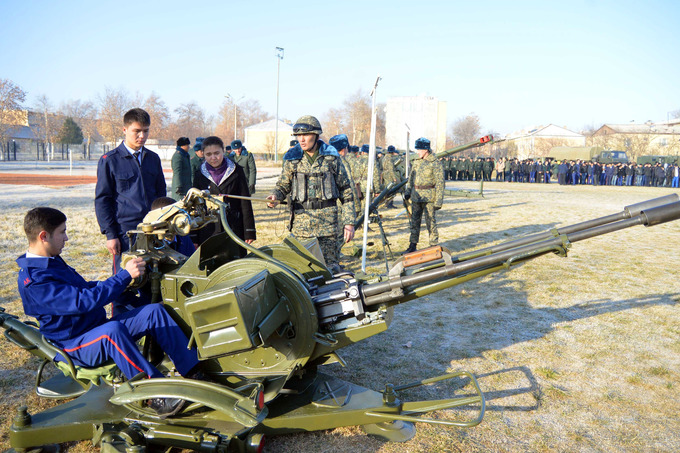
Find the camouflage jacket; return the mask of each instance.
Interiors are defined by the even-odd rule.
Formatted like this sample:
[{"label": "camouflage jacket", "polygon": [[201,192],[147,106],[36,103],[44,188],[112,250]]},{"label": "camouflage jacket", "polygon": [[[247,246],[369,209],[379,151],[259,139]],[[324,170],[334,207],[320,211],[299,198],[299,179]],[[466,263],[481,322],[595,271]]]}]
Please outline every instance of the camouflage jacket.
[{"label": "camouflage jacket", "polygon": [[[353,225],[355,220],[353,195],[349,177],[340,157],[335,148],[319,140],[319,154],[315,161],[311,164],[299,144],[292,148],[284,155],[282,173],[272,193],[279,200],[284,200],[289,194],[293,199],[293,219],[291,233],[299,237],[314,237],[333,236],[337,235],[338,215],[343,225]],[[339,200],[342,204],[339,212],[337,202],[328,206],[315,209],[306,209],[300,205],[304,203],[317,200]],[[296,181],[306,180],[305,188],[296,187]],[[338,192],[332,195],[328,194],[327,188],[334,186]]]},{"label": "camouflage jacket", "polygon": [[400,179],[396,171],[395,166],[395,162],[397,159],[396,155],[387,154],[381,159],[382,167],[382,176],[384,187],[394,182],[398,182]]},{"label": "camouflage jacket", "polygon": [[[372,199],[371,194],[367,194],[366,188],[368,169],[368,154],[363,153],[355,158],[354,165],[352,168],[352,173],[355,179],[355,182],[359,183],[362,192],[365,198]],[[381,189],[380,173],[378,165],[375,164],[373,174],[373,194],[380,193]]]},{"label": "camouflage jacket", "polygon": [[440,208],[443,203],[444,185],[443,170],[441,164],[431,152],[423,159],[415,159],[412,163],[412,169],[409,179],[407,191],[411,192],[411,200],[414,202],[420,202],[433,203],[435,207]]}]

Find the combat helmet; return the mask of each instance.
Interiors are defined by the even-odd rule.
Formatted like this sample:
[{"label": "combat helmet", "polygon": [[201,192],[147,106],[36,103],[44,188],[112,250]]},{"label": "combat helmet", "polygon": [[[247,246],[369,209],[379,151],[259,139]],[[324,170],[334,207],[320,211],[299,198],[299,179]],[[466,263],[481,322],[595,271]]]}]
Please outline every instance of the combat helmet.
[{"label": "combat helmet", "polygon": [[321,135],[323,131],[322,130],[320,123],[316,117],[309,115],[305,115],[300,117],[293,126],[293,135],[312,134]]}]

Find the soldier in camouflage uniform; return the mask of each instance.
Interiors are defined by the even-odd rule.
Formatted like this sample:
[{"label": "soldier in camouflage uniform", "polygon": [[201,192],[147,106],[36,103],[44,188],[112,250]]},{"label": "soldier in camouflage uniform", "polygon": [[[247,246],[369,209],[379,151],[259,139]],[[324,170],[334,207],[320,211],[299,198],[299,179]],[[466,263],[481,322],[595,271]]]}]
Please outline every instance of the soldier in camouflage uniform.
[{"label": "soldier in camouflage uniform", "polygon": [[[282,172],[274,190],[267,198],[273,201],[282,200],[291,194],[291,222],[289,228],[292,234],[301,239],[317,238],[328,269],[335,273],[340,270],[336,237],[339,214],[344,225],[343,234],[345,242],[351,241],[354,236],[354,204],[351,186],[345,166],[335,148],[322,142],[319,137],[322,132],[321,125],[315,117],[307,115],[298,119],[293,128],[293,133],[300,143],[288,150],[284,156]],[[276,203],[269,203],[268,207],[274,207]],[[338,199],[343,205],[338,209]]]},{"label": "soldier in camouflage uniform", "polygon": [[[382,174],[384,187],[387,187],[391,184],[395,184],[401,181],[401,179],[395,166],[395,164],[398,159],[398,152],[394,146],[390,145],[387,149],[387,153],[384,156],[381,162],[382,166]],[[394,208],[393,201],[393,196],[386,203],[386,208]]]},{"label": "soldier in camouflage uniform", "polygon": [[406,200],[411,199],[412,205],[412,211],[410,227],[410,244],[405,253],[416,252],[420,234],[421,221],[424,212],[429,235],[429,242],[430,246],[436,245],[439,241],[435,215],[435,211],[441,209],[443,202],[444,184],[443,171],[440,163],[432,153],[430,147],[430,141],[425,138],[419,138],[415,144],[415,148],[420,158],[414,159],[405,196]]},{"label": "soldier in camouflage uniform", "polygon": [[[350,146],[349,144],[347,134],[341,134],[334,136],[332,136],[328,143],[335,148],[340,156],[347,172],[354,200],[358,200],[359,199],[356,185],[351,172],[351,167],[348,159],[354,159],[352,153],[349,153]],[[338,226],[337,239],[338,255],[340,255],[342,247],[345,243],[343,218],[339,218]],[[358,203],[354,203],[355,209],[354,215],[356,219],[357,215],[356,208],[358,207]]]}]

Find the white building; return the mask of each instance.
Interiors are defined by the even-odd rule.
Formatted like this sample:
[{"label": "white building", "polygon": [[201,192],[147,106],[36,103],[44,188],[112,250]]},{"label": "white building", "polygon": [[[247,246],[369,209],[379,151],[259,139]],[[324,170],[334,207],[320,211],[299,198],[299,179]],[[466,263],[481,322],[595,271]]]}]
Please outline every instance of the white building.
[{"label": "white building", "polygon": [[440,101],[435,97],[423,95],[413,96],[395,97],[387,99],[386,110],[386,145],[393,145],[399,149],[407,149],[407,135],[409,139],[408,148],[413,151],[415,142],[419,137],[424,137],[430,140],[432,149],[436,152],[443,151],[446,146],[447,112],[446,102]]},{"label": "white building", "polygon": [[556,146],[562,146],[579,147],[586,146],[586,137],[581,134],[559,126],[550,124],[548,125],[529,128],[508,134],[505,138],[508,144],[508,148],[514,148],[512,155],[521,159],[543,157],[547,156],[550,149]]},{"label": "white building", "polygon": [[[245,129],[244,144],[248,150],[258,154],[269,155],[273,156],[276,131],[276,119],[272,119],[261,123],[250,126]],[[278,125],[278,145],[277,147],[279,156],[286,152],[290,147],[290,142],[293,138],[292,135],[292,125],[283,121],[279,120]]]}]

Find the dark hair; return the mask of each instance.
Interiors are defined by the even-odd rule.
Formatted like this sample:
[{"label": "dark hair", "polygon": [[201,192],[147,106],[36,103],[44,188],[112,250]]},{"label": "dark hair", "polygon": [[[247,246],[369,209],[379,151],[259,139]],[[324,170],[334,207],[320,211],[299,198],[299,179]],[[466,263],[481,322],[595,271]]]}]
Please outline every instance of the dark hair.
[{"label": "dark hair", "polygon": [[219,137],[215,136],[209,136],[204,139],[202,143],[202,150],[204,150],[209,146],[214,145],[218,145],[223,151],[224,149],[224,144],[222,140]]},{"label": "dark hair", "polygon": [[176,141],[178,147],[190,145],[190,139],[187,137],[181,137]]},{"label": "dark hair", "polygon": [[136,122],[143,126],[150,126],[151,120],[149,114],[144,110],[140,108],[134,108],[125,113],[123,118],[123,122],[126,127],[135,122]]},{"label": "dark hair", "polygon": [[172,198],[168,197],[157,197],[152,203],[150,209],[153,210],[168,206],[176,202],[177,201]]},{"label": "dark hair", "polygon": [[24,231],[30,243],[34,243],[37,239],[41,231],[45,231],[51,235],[57,227],[66,222],[67,218],[65,214],[56,209],[48,207],[37,207],[28,211],[24,219]]}]

